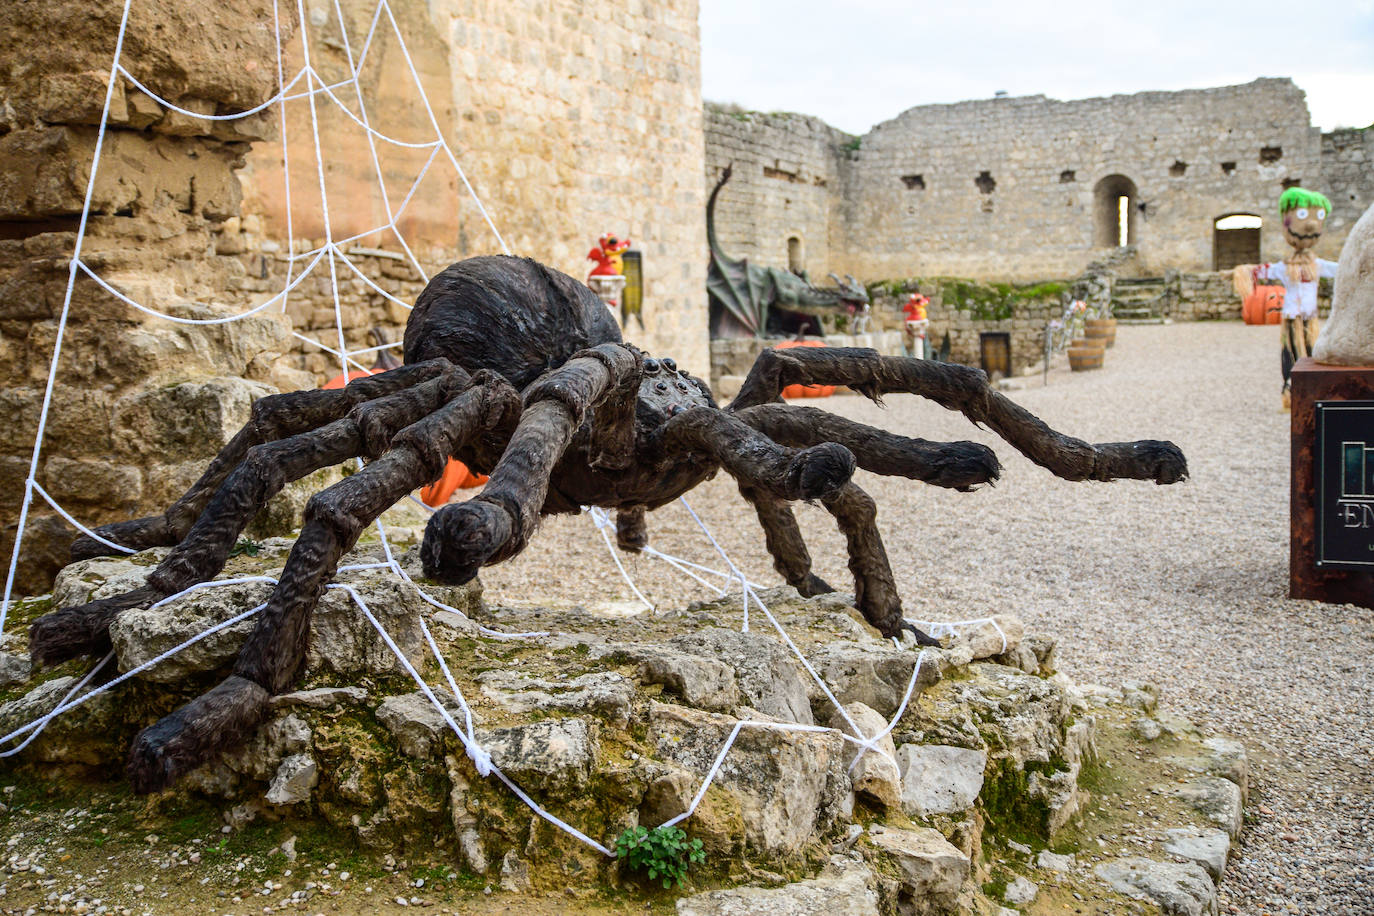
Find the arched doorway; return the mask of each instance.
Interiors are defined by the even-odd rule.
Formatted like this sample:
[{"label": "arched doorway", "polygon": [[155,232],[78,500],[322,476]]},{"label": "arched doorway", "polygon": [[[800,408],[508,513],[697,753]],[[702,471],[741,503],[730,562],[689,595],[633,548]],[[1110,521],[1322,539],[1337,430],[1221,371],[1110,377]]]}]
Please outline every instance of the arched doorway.
[{"label": "arched doorway", "polygon": [[1094,190],[1094,244],[1098,247],[1120,247],[1137,244],[1138,235],[1139,193],[1133,181],[1125,176],[1116,174],[1105,177],[1096,183]]},{"label": "arched doorway", "polygon": [[787,246],[788,268],[792,273],[800,275],[805,272],[805,260],[802,240],[797,236],[792,236],[787,239]]},{"label": "arched doorway", "polygon": [[1214,222],[1213,242],[1214,258],[1214,270],[1227,270],[1242,264],[1254,264],[1260,261],[1260,242],[1262,218],[1255,214],[1237,213],[1218,217]]}]

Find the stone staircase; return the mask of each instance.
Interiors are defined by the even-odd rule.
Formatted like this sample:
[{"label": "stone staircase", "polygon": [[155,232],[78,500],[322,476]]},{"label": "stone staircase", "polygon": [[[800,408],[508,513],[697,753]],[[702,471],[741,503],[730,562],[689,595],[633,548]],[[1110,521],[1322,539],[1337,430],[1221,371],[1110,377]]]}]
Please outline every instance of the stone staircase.
[{"label": "stone staircase", "polygon": [[1117,278],[1113,284],[1112,291],[1113,315],[1120,324],[1162,324],[1166,322],[1163,312],[1169,293],[1165,278],[1161,277],[1142,278]]}]

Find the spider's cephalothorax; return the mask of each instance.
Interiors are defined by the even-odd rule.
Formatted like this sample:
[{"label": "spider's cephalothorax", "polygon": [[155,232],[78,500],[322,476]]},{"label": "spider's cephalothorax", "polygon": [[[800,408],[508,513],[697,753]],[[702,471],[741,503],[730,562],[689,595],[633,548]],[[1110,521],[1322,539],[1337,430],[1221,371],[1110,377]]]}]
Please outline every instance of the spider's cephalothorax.
[{"label": "spider's cephalothorax", "polygon": [[[101,536],[131,548],[174,547],[142,588],[53,612],[33,624],[30,652],[39,665],[109,650],[109,622],[127,608],[143,607],[218,574],[246,524],[285,483],[361,455],[368,466],[310,499],[300,535],[276,587],[226,681],[140,733],[130,753],[129,776],[139,791],[161,788],[222,749],[244,742],[266,715],[271,695],[290,689],[304,663],[310,616],[321,592],[362,531],[398,499],[438,477],[450,455],[491,478],[474,498],[438,509],[426,529],[421,554],[427,576],[458,583],[525,548],[541,516],[590,505],[616,509],[619,547],[635,551],[648,543],[645,515],[724,469],[755,509],[778,573],[806,596],[833,590],[815,575],[789,502],[816,499],[831,513],[847,541],[857,609],[885,636],[907,628],[869,495],[850,480],[856,468],[964,490],[995,480],[1001,469],[991,449],[973,442],[936,443],[900,436],[818,410],[783,404],[778,393],[789,384],[846,385],[872,398],[902,392],[922,395],[993,429],[1032,460],[1067,480],[1134,478],[1172,484],[1187,475],[1184,457],[1174,444],[1150,440],[1094,445],[1062,435],[989,386],[983,372],[956,365],[880,355],[869,349],[768,349],[759,356],[733,403],[718,408],[704,382],[627,344],[600,300],[579,281],[526,259],[486,256],[457,263],[436,276],[421,294],[405,330],[405,366],[334,389],[279,394],[255,402],[251,418],[190,490],[162,515],[101,527]],[[81,537],[72,548],[76,560],[109,552],[99,541]]]}]

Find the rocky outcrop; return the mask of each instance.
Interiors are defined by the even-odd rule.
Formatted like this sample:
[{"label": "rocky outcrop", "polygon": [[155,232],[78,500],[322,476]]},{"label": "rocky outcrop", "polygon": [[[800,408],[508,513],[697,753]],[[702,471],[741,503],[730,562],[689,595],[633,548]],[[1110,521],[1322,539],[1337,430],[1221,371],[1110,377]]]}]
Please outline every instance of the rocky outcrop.
[{"label": "rocky outcrop", "polygon": [[[1085,689],[1039,669],[1053,648],[1007,617],[998,621],[1009,642],[980,631],[924,653],[897,649],[868,630],[841,595],[806,600],[785,589],[764,596],[845,704],[842,713],[811,683],[788,646],[766,634],[718,627],[713,605],[639,618],[634,626],[573,611],[484,609],[479,590],[423,586],[455,611],[438,610],[385,570],[351,570],[339,577],[358,592],[433,690],[419,692],[344,591],[329,590],[314,615],[309,662],[299,688],[272,700],[270,717],[249,742],[190,775],[178,789],[221,798],[227,824],[239,830],[259,816],[315,817],[379,850],[423,841],[512,893],[632,880],[611,861],[529,810],[496,775],[497,771],[562,821],[608,847],[629,826],[653,827],[691,811],[681,824],[706,847],[710,880],[733,885],[752,879],[770,886],[716,891],[683,898],[681,914],[800,913],[966,914],[1024,905],[1048,886],[1067,885],[1081,896],[1123,894],[1172,906],[1209,899],[1192,877],[1213,881],[1224,867],[1249,762],[1234,741],[1206,737],[1157,710],[1158,692],[1147,685]],[[251,617],[139,674],[133,683],[57,717],[20,759],[120,778],[120,762],[133,732],[224,674]],[[1099,818],[1083,776],[1104,755],[1135,759],[1121,742],[1147,743],[1168,764],[1144,790],[1174,806],[1149,844],[1159,858],[1140,862],[1138,837],[1120,850],[1092,845],[1063,855],[1083,817]],[[127,672],[216,623],[262,603],[270,584],[246,582],[201,588],[155,609],[127,610],[111,629],[120,668]],[[74,602],[138,585],[158,556],[75,563],[59,577],[56,594]],[[76,683],[67,675],[38,685],[0,706],[0,729],[8,730],[50,710]],[[233,575],[275,578],[289,543],[273,540],[234,562]],[[501,640],[476,637],[476,621],[517,631],[550,630],[557,636]],[[420,620],[428,620],[462,700],[427,653]],[[364,541],[343,565],[376,559],[377,546]],[[1137,722],[1147,711],[1159,722],[1160,734],[1141,738]],[[1036,646],[1024,666],[1011,666],[1018,646]],[[1094,821],[1095,840],[1112,835]]]},{"label": "rocky outcrop", "polygon": [[1136,857],[1107,862],[1097,867],[1096,873],[1114,889],[1132,898],[1149,901],[1157,905],[1160,911],[1171,916],[1216,916],[1218,909],[1215,887],[1205,871],[1197,865],[1168,863]]}]

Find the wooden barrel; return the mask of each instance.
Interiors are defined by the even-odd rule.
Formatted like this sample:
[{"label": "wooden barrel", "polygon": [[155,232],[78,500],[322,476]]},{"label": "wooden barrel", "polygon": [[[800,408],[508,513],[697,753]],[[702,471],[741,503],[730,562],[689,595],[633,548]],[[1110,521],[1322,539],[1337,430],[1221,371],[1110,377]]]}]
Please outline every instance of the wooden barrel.
[{"label": "wooden barrel", "polygon": [[1112,318],[1105,319],[1085,319],[1085,338],[1089,340],[1101,340],[1106,348],[1113,346],[1116,334],[1116,320]]},{"label": "wooden barrel", "polygon": [[1071,371],[1084,371],[1102,368],[1105,354],[1105,347],[1096,346],[1078,347],[1071,347],[1067,350]]}]

